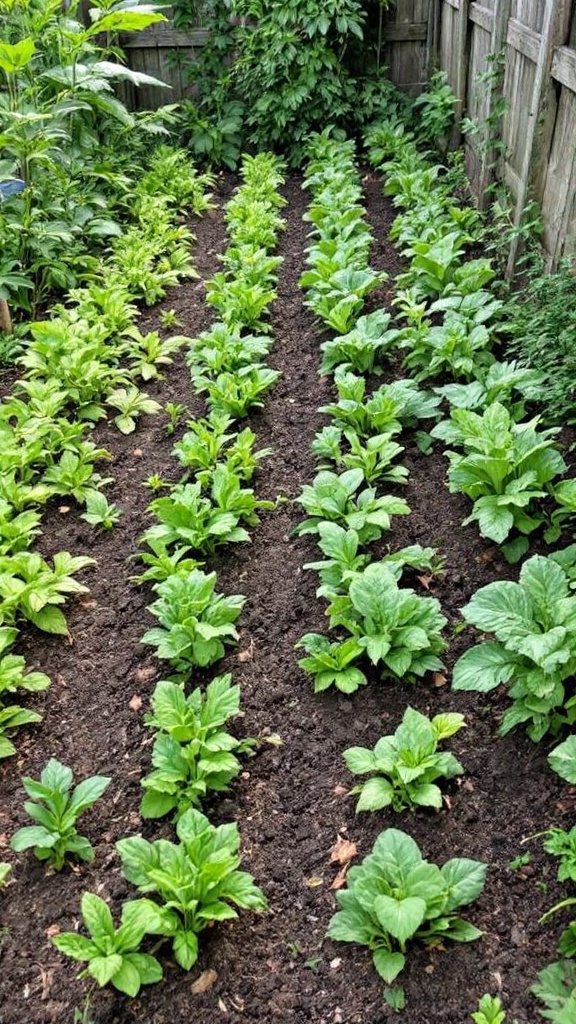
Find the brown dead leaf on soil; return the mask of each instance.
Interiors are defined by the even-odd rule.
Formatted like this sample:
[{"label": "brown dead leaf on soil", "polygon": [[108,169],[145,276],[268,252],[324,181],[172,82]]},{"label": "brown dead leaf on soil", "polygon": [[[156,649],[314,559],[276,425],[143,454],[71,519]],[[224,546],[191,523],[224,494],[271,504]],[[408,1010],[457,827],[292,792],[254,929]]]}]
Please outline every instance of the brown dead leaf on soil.
[{"label": "brown dead leaf on soil", "polygon": [[330,886],[330,890],[337,890],[343,887],[346,881],[346,877],[347,871],[349,865],[348,864],[341,868]]},{"label": "brown dead leaf on soil", "polygon": [[197,979],[191,984],[191,990],[193,994],[201,994],[212,988],[217,979],[218,975],[217,971],[213,969],[208,969],[201,973]]},{"label": "brown dead leaf on soil", "polygon": [[333,791],[336,796],[343,796],[347,795],[348,791],[346,787],[342,786],[341,784],[337,784],[334,788]]},{"label": "brown dead leaf on soil", "polygon": [[436,688],[439,688],[447,684],[447,677],[442,673],[437,672],[433,674],[433,683]]},{"label": "brown dead leaf on soil", "polygon": [[142,705],[142,698],[138,694],[134,694],[129,702],[129,706],[131,710],[137,712],[141,709]]},{"label": "brown dead leaf on soil", "polygon": [[254,641],[252,640],[248,648],[244,650],[239,652],[237,656],[237,661],[240,663],[245,663],[252,660],[253,656],[254,648]]},{"label": "brown dead leaf on soil", "polygon": [[430,590],[430,584],[434,578],[430,575],[422,575],[417,577],[417,579],[420,583],[426,590]]},{"label": "brown dead leaf on soil", "polygon": [[149,665],[147,666],[141,666],[137,669],[135,674],[138,682],[146,682],[152,679],[156,675],[156,670],[154,666]]},{"label": "brown dead leaf on soil", "polygon": [[337,863],[343,866],[347,866],[352,859],[357,855],[357,845],[339,835],[337,841],[330,853],[330,859],[331,863]]}]

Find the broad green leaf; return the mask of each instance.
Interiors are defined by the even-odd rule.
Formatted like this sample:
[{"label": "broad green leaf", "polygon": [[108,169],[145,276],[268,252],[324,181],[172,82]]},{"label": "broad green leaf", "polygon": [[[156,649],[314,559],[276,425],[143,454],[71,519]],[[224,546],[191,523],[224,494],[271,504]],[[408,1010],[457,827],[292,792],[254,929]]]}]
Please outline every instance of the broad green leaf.
[{"label": "broad green leaf", "polygon": [[103,900],[93,893],[85,892],[81,900],[81,912],[86,926],[96,944],[100,947],[106,938],[113,940],[115,932],[112,915],[108,906]]},{"label": "broad green leaf", "polygon": [[93,957],[90,961],[87,969],[89,974],[97,981],[98,985],[102,987],[109,983],[118,973],[121,970],[123,963],[122,957],[118,954],[112,954],[107,956],[99,956]]},{"label": "broad green leaf", "polygon": [[439,808],[442,806],[442,795],[439,787],[430,783],[413,786],[410,791],[411,800],[417,805],[421,806]]},{"label": "broad green leaf", "polygon": [[419,897],[394,898],[386,895],[378,895],[374,902],[374,911],[381,926],[402,944],[415,935],[418,929],[424,920],[426,913],[426,901]]},{"label": "broad green leaf", "polygon": [[483,631],[495,633],[498,638],[504,642],[512,635],[524,635],[532,631],[533,623],[533,606],[529,597],[519,585],[510,581],[496,581],[479,589],[462,611],[464,619]]},{"label": "broad green leaf", "polygon": [[367,774],[376,770],[376,760],[373,751],[362,747],[352,747],[345,750],[343,755],[347,766],[350,771],[355,774]]},{"label": "broad green leaf", "polygon": [[390,805],[392,801],[394,793],[394,788],[391,783],[384,779],[377,777],[368,780],[362,787],[356,807],[356,811],[376,811]]},{"label": "broad green leaf", "polygon": [[58,834],[48,832],[47,829],[41,826],[26,826],[16,831],[12,837],[10,844],[11,849],[16,852],[21,852],[32,847],[37,847],[43,849],[48,849],[53,847],[58,840]]},{"label": "broad green leaf", "polygon": [[26,37],[13,44],[0,40],[0,68],[9,75],[13,74],[21,70],[29,64],[36,51],[35,43],[32,37]]},{"label": "broad green leaf", "polygon": [[190,970],[194,965],[198,957],[198,941],[197,937],[193,932],[181,930],[174,937],[173,945],[174,955],[177,962],[184,970]]},{"label": "broad green leaf", "polygon": [[68,810],[73,812],[76,816],[91,806],[101,797],[108,787],[111,781],[111,777],[94,776],[81,782],[73,791],[68,808]]},{"label": "broad green leaf", "polygon": [[453,735],[466,725],[464,715],[457,713],[447,713],[436,714],[432,719],[432,725],[438,742]]},{"label": "broad green leaf", "polygon": [[115,988],[133,998],[138,994],[141,985],[141,981],[139,972],[134,964],[130,962],[129,956],[121,958],[121,966],[113,976],[111,980]]},{"label": "broad green leaf", "polygon": [[457,661],[453,671],[452,688],[456,690],[473,690],[481,692],[488,692],[494,689],[503,682],[508,682],[513,676],[518,664],[518,658],[496,642],[487,642],[475,646],[467,650]]},{"label": "broad green leaf", "polygon": [[380,947],[379,949],[373,950],[372,954],[374,965],[378,974],[387,984],[391,984],[398,976],[405,967],[406,958],[401,952],[391,952]]},{"label": "broad green leaf", "polygon": [[576,785],[576,735],[571,735],[563,742],[554,748],[548,756],[548,762],[553,771],[572,785]]},{"label": "broad green leaf", "polygon": [[52,605],[48,605],[37,612],[28,612],[27,617],[38,629],[48,633],[65,636],[68,635],[68,629],[66,619],[61,610]]},{"label": "broad green leaf", "polygon": [[72,933],[62,933],[52,937],[52,943],[59,951],[77,961],[88,961],[98,954],[98,950],[94,943],[83,936]]},{"label": "broad green leaf", "polygon": [[466,858],[456,858],[447,862],[441,869],[442,874],[449,889],[449,895],[444,909],[446,913],[471,902],[482,892],[485,883],[487,867],[484,863]]},{"label": "broad green leaf", "polygon": [[152,955],[133,952],[125,955],[124,960],[136,969],[139,975],[141,984],[152,984],[161,981],[163,977],[163,971],[161,966],[157,959]]}]

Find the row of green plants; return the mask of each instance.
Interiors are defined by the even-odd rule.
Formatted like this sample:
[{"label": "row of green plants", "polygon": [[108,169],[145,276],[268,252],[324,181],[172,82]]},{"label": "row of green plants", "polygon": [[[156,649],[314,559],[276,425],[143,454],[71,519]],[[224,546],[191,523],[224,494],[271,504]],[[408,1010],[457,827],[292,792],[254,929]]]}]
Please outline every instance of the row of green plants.
[{"label": "row of green plants", "polygon": [[[237,639],[236,623],[244,604],[244,596],[217,593],[217,575],[201,567],[219,545],[250,540],[244,525],[257,524],[257,511],[273,504],[258,501],[246,486],[265,451],[254,452],[255,434],[234,427],[253,404],[262,404],[259,393],[244,394],[244,405],[233,413],[208,395],[209,416],[192,422],[173,450],[183,469],[183,480],[148,506],[155,523],[140,538],[145,570],[138,579],[151,582],[156,598],[147,609],[159,622],[141,637],[172,674],[156,683],[146,723],[154,732],[151,770],[142,780],[141,816],[146,819],[172,817],[177,840],[125,838],[117,842],[124,875],[142,895],[124,905],[118,928],[105,900],[87,891],[81,901],[81,914],[90,938],[72,932],[56,935],[53,942],[60,951],[86,965],[80,977],[89,976],[95,986],[110,985],[132,997],[144,985],[162,980],[162,967],[155,955],[141,952],[141,944],[148,935],[171,941],[175,961],[187,971],[197,962],[199,933],[217,921],[237,918],[237,909],[265,910],[266,899],[249,874],[239,870],[240,833],[235,823],[214,827],[202,807],[213,794],[225,791],[241,769],[240,756],[253,750],[256,739],[238,739],[226,727],[240,712],[240,689],[229,673],[215,677],[204,687],[187,688],[197,670],[211,668]],[[209,332],[190,341],[188,355],[193,387],[199,395],[226,374],[225,394],[232,388],[242,391],[247,366],[264,373],[263,358],[271,344],[265,307],[273,300],[276,265],[267,262],[282,227],[281,169],[276,159],[264,154],[243,161],[243,183],[225,209],[231,243],[221,258],[232,296],[239,281],[267,293],[258,313],[260,335],[254,335],[250,311],[240,303],[231,309],[220,274],[207,284],[207,296],[223,316]],[[17,852],[34,846],[36,855],[60,870],[69,854],[88,861],[94,855],[88,840],[77,833],[77,818],[105,791],[111,779],[94,776],[73,789],[71,769],[51,760],[39,782],[28,778],[23,781],[31,801],[24,806],[38,824],[18,830],[11,842]],[[218,366],[214,365],[215,339],[219,339]]]},{"label": "row of green plants", "polygon": [[[484,286],[492,281],[495,272],[488,260],[464,260],[466,246],[475,240],[474,212],[458,210],[440,171],[421,155],[402,122],[392,120],[384,127],[379,127],[367,137],[370,159],[385,174],[385,188],[401,211],[392,232],[401,241],[409,269],[397,281],[405,289],[396,295],[401,324],[405,320],[401,344],[409,350],[403,362],[422,380],[441,372],[466,381],[434,389],[450,406],[450,418],[440,422],[430,433],[464,452],[448,451],[450,491],[466,493],[474,502],[473,512],[464,523],[477,520],[481,534],[499,544],[508,560],[515,563],[528,551],[530,534],[545,523],[544,540],[550,545],[560,540],[573,511],[574,480],[557,480],[568,468],[554,439],[557,429],[540,428],[540,415],[525,422],[526,405],[536,401],[543,375],[526,365],[498,360],[493,350],[507,327],[500,302]],[[502,735],[522,723],[535,742],[573,725],[572,660],[572,623],[576,609],[572,592],[576,549],[571,545],[548,554],[529,557],[521,567],[518,582],[499,581],[479,589],[462,611],[465,622],[496,638],[471,647],[454,665],[453,688],[488,692],[504,682],[513,701],[499,728]],[[547,1005],[542,1015],[557,1022],[567,1020],[574,1008],[573,963],[563,960],[542,972],[533,990]],[[568,878],[573,832],[553,828],[546,832],[545,849],[560,858],[559,880]],[[575,739],[572,734],[549,754],[549,765],[568,781],[575,783],[574,762]],[[559,952],[564,959],[575,956],[573,921],[560,937]],[[570,896],[549,911],[540,922],[575,902]],[[455,229],[469,213],[470,223],[459,237]],[[438,313],[434,327],[429,317]]]},{"label": "row of green plants", "polygon": [[[382,310],[360,316],[365,298],[383,279],[369,269],[371,234],[365,219],[354,144],[335,142],[327,132],[313,140],[304,184],[313,194],[306,218],[314,225],[307,259],[312,268],[300,278],[310,306],[329,330],[338,326],[334,310],[348,312],[340,322],[340,335],[323,343],[322,373],[333,372],[338,400],[322,409],[332,420],[315,438],[313,448],[322,465],[327,459],[334,469],[321,468],[311,485],[306,485],[299,500],[308,515],[295,532],[314,535],[324,559],[308,565],[319,573],[318,595],[329,602],[326,614],[336,639],[309,633],[298,642],[308,653],[298,664],[313,677],[316,693],[333,685],[347,694],[368,682],[367,662],[383,680],[412,680],[443,667],[439,657],[446,645],[441,633],[446,621],[435,598],[421,596],[401,583],[404,570],[436,571],[440,564],[436,551],[415,545],[375,558],[369,546],[387,535],[395,515],[410,514],[405,500],[389,493],[380,494],[375,484],[382,482],[402,487],[408,470],[394,461],[404,449],[394,440],[406,424],[435,415],[440,399],[422,392],[414,381],[402,380],[381,386],[367,400],[365,375],[372,373],[400,335]],[[458,913],[483,890],[487,865],[467,858],[455,858],[440,867],[425,860],[411,836],[395,828],[387,828],[379,836],[370,855],[347,873],[347,887],[336,895],[339,907],[326,932],[333,940],[360,943],[370,949],[376,970],[386,983],[386,1000],[399,1010],[404,1004],[403,989],[392,986],[405,966],[409,941],[417,939],[432,945],[445,940],[472,941],[482,933]],[[463,768],[452,753],[440,751],[437,746],[464,726],[463,715],[447,714],[430,719],[409,707],[395,734],[381,738],[372,750],[353,746],[343,753],[352,774],[370,777],[351,790],[359,796],[357,810],[403,809],[441,806],[442,794],[436,780],[461,775]],[[342,288],[333,288],[334,276]]]},{"label": "row of green plants", "polygon": [[[147,298],[125,261],[130,246],[142,252],[141,280],[149,273],[160,291],[193,273],[190,252],[191,232],[175,222],[184,211],[199,213],[209,205],[208,179],[198,177],[185,152],[160,148],[150,162],[149,169],[138,185],[141,207],[113,253],[99,259],[97,281],[72,291],[64,302],[55,306],[50,318],[32,323],[25,353],[17,361],[23,373],[0,408],[1,459],[0,464],[0,609],[1,624],[0,697],[0,757],[15,753],[10,735],[16,727],[40,721],[40,715],[13,702],[19,691],[47,689],[50,680],[39,672],[27,672],[23,658],[11,651],[24,621],[46,632],[68,636],[68,627],[62,607],[68,595],[87,591],[74,575],[94,562],[91,558],[58,551],[49,561],[31,548],[41,531],[42,511],[50,499],[65,496],[86,507],[85,517],[96,525],[106,520],[111,508],[100,490],[114,479],[99,472],[98,464],[112,459],[112,454],[89,439],[95,422],[109,416],[122,433],[134,431],[139,415],[160,412],[161,406],[138,385],[157,376],[185,341],[182,337],[161,338],[157,331],[144,335],[136,328],[137,300]],[[162,261],[175,265],[163,270]]]}]

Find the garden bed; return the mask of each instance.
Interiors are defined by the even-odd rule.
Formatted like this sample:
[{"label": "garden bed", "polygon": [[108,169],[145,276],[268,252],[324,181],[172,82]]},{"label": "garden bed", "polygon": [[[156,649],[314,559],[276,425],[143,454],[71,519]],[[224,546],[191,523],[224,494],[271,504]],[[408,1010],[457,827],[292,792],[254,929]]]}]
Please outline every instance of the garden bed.
[{"label": "garden bed", "polygon": [[[381,983],[365,950],[323,939],[336,902],[331,889],[340,867],[330,856],[339,836],[357,844],[357,862],[370,851],[377,834],[388,825],[407,830],[434,863],[460,855],[489,863],[487,885],[468,916],[486,933],[480,942],[437,950],[413,949],[402,979],[407,999],[405,1024],[466,1024],[482,993],[501,991],[512,1021],[528,1024],[536,1019],[535,1002],[527,991],[540,969],[554,959],[558,925],[538,926],[539,917],[559,898],[554,863],[542,853],[540,840],[522,846],[522,840],[554,824],[570,827],[575,806],[570,790],[547,766],[546,751],[518,731],[502,740],[495,735],[507,698],[450,692],[449,675],[414,686],[375,682],[348,698],[335,692],[314,696],[293,647],[303,633],[324,628],[323,604],[315,598],[316,576],[300,567],[318,556],[312,539],[290,536],[302,513],[291,501],[316,471],[310,442],[327,419],[316,411],[331,396],[330,378],[318,377],[320,335],[296,282],[304,267],[306,199],[295,176],[285,186],[287,228],[280,241],[279,296],[271,310],[275,345],[269,363],[283,373],[262,411],[249,417],[260,443],[274,449],[257,474],[257,496],[289,499],[264,515],[249,544],[226,549],[213,563],[221,592],[246,594],[238,648],[222,663],[241,685],[244,716],[233,730],[249,736],[279,734],[283,746],[264,743],[228,795],[210,804],[211,820],[240,822],[244,864],[269,898],[270,912],[218,925],[202,937],[200,961],[188,975],[163,956],[165,983],[144,989],[134,1001],[108,990],[96,993],[92,1010],[93,1024],[241,1021],[377,1024],[393,1015],[384,1003]],[[50,755],[73,766],[77,779],[96,772],[113,776],[107,796],[84,819],[97,854],[93,864],[51,875],[29,854],[14,858],[7,849],[0,852],[14,863],[13,880],[2,896],[1,1024],[64,1024],[83,1003],[84,984],[49,942],[56,931],[75,928],[81,893],[88,889],[110,900],[116,909],[134,893],[122,877],[114,843],[126,834],[170,835],[170,826],[140,821],[140,777],[148,770],[151,739],[142,719],[149,693],[162,671],[139,639],[152,622],[145,610],[151,593],[128,580],[139,571],[131,559],[147,520],[150,492],[143,484],[151,474],[176,480],[178,468],[170,453],[174,442],[159,415],[126,439],[107,426],[96,429],[98,441],[114,452],[114,484],[107,493],[125,512],[111,534],[99,535],[62,504],[54,504],[45,519],[40,550],[92,555],[99,564],[82,574],[91,592],[68,605],[73,645],[29,631],[20,646],[28,664],[50,674],[54,685],[40,701],[46,713],[42,725],[19,733],[18,755],[1,765],[0,843],[6,848],[13,831],[24,822],[21,775],[37,776]],[[450,744],[466,769],[463,779],[448,786],[448,799],[440,813],[356,815],[341,751],[351,744],[369,746],[396,727],[408,703],[429,715],[448,709],[466,714],[467,727]],[[413,514],[396,520],[389,540],[392,548],[415,542],[436,547],[446,562],[443,575],[409,583],[439,599],[450,627],[460,622],[459,611],[477,588],[493,580],[518,576],[494,545],[459,525],[469,512],[468,499],[447,493],[446,461],[438,447],[427,456],[409,446],[403,460],[411,472],[405,494]],[[387,236],[393,213],[375,176],[364,179],[367,215],[376,239],[371,264],[395,277],[400,261]],[[176,310],[183,332],[193,337],[211,322],[201,282],[192,282],[171,293],[163,305]],[[204,281],[215,272],[226,231],[217,210],[195,223],[197,268]],[[158,400],[191,404],[188,372],[180,356],[159,385],[147,389]],[[448,668],[471,640],[465,632],[449,642]],[[219,206],[228,198],[237,180],[225,174],[216,193]],[[392,283],[372,295],[368,308],[391,301]],[[161,306],[142,317],[147,329],[159,328]],[[529,849],[532,863],[514,871],[509,863]],[[193,991],[199,977],[209,986],[202,992]]]}]

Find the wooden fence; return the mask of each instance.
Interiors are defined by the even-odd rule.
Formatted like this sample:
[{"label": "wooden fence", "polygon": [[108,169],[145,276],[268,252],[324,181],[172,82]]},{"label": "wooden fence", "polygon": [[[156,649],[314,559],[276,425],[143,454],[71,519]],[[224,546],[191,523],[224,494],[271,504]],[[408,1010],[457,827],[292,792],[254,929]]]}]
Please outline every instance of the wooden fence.
[{"label": "wooden fence", "polygon": [[[395,84],[412,95],[420,92],[434,66],[445,70],[458,101],[457,113],[475,124],[478,131],[465,137],[466,162],[473,189],[481,205],[495,173],[509,188],[513,202],[515,226],[519,228],[528,200],[535,199],[542,211],[545,244],[552,265],[576,252],[576,4],[569,0],[398,0],[385,17],[385,61]],[[175,32],[169,23],[155,26],[123,41],[131,67],[163,79],[173,87],[170,91],[140,88],[129,100],[141,107],[154,107],[190,95],[180,70],[182,59],[192,59],[208,38],[209,27],[200,21],[197,28],[185,33]],[[517,238],[511,248],[509,267],[513,266],[517,253]]]}]

